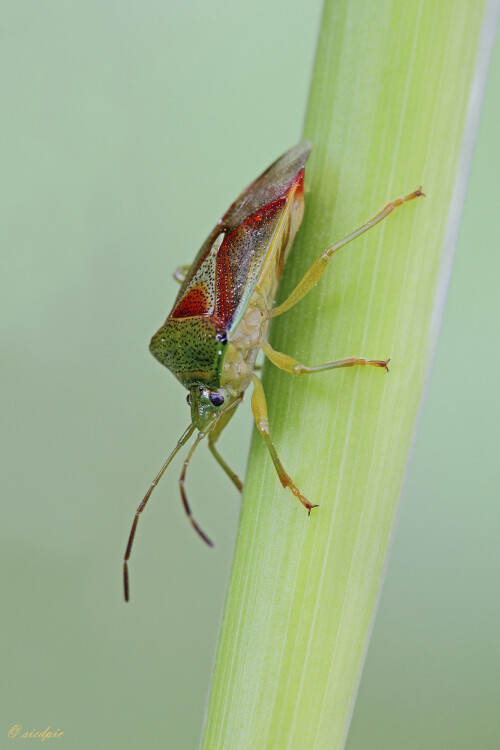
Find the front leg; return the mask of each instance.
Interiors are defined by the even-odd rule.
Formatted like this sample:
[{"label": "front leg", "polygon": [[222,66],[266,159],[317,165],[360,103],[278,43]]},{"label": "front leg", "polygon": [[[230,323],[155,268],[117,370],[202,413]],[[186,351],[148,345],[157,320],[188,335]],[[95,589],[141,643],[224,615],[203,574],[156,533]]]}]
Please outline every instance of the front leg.
[{"label": "front leg", "polygon": [[[224,428],[237,410],[235,408],[222,415],[215,426],[208,435],[208,442],[209,448],[216,460],[239,491],[241,492],[243,488],[243,484],[235,472],[230,467],[220,454],[215,446],[215,444]],[[239,397],[243,397],[241,393]]]},{"label": "front leg", "polygon": [[253,373],[252,378],[254,389],[252,395],[251,402],[252,410],[256,425],[264,440],[274,463],[278,476],[283,487],[289,487],[294,495],[297,497],[307,510],[309,515],[312,508],[319,507],[310,503],[308,499],[304,497],[284,468],[280,460],[275,447],[270,436],[270,430],[268,418],[266,400],[262,384],[259,378]]}]

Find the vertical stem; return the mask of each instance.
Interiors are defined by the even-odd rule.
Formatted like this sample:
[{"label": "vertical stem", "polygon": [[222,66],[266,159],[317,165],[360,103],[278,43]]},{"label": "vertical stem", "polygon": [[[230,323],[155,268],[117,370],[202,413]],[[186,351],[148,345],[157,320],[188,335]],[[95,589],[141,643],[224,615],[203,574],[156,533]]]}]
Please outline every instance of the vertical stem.
[{"label": "vertical stem", "polygon": [[413,202],[337,254],[315,291],[272,324],[272,346],[312,365],[351,355],[392,360],[390,375],[365,367],[295,379],[267,365],[263,376],[273,438],[285,466],[310,502],[321,504],[308,518],[302,507],[282,489],[260,436],[253,436],[240,522],[202,742],[204,750],[302,749],[340,748],[344,745],[370,631],[415,424],[439,324],[498,10],[498,0],[418,0],[414,3],[325,0],[304,135],[314,143],[307,175],[306,217],[284,275],[279,301],[284,300],[319,253],[362,223],[387,201],[423,185],[428,198]]}]

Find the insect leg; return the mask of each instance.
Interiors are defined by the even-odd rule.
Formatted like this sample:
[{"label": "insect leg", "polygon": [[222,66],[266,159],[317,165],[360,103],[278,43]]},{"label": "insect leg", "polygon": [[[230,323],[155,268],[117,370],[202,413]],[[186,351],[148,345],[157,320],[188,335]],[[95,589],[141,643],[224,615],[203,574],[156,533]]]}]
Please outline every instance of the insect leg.
[{"label": "insect leg", "polygon": [[203,531],[194,518],[192,514],[191,510],[184,487],[187,468],[190,461],[200,441],[204,438],[206,433],[202,432],[199,432],[185,460],[179,481],[179,487],[184,508],[191,524],[195,530],[206,544],[211,547],[214,547],[213,543],[207,535]]},{"label": "insect leg", "polygon": [[253,373],[252,378],[254,387],[251,400],[252,410],[257,427],[263,438],[269,451],[275,466],[278,476],[283,487],[289,487],[292,492],[301,502],[310,514],[311,509],[318,506],[310,503],[301,493],[294,483],[292,479],[285,470],[280,460],[270,436],[270,432],[265,395],[260,379]]},{"label": "insect leg", "polygon": [[280,315],[288,310],[303,298],[316,284],[326,269],[335,252],[380,222],[401,205],[416,198],[424,195],[421,189],[421,187],[408,195],[399,197],[385,205],[383,209],[379,212],[367,222],[343,239],[333,245],[322,253],[313,263],[296,287],[282,304],[274,308],[270,316],[271,318]]},{"label": "insect leg", "polygon": [[186,430],[179,440],[176,446],[152,482],[145,496],[137,509],[131,529],[124,558],[124,566],[123,570],[124,580],[124,591],[125,601],[129,601],[128,561],[130,557],[133,541],[135,536],[136,530],[140,515],[143,511],[154,489],[160,480],[166,469],[178,451],[186,442],[194,431],[194,426],[190,425]]},{"label": "insect leg", "polygon": [[231,410],[223,413],[214,427],[210,432],[208,436],[208,442],[210,450],[219,464],[240,492],[242,491],[243,485],[239,477],[235,474],[222,457],[216,448],[215,444],[223,430],[235,412],[235,408]]},{"label": "insect leg", "polygon": [[173,276],[174,280],[175,280],[182,284],[184,281],[189,271],[190,267],[189,265],[182,265],[184,266],[180,266],[174,271]]},{"label": "insect leg", "polygon": [[286,354],[274,350],[266,340],[261,341],[261,347],[268,359],[280,369],[286,372],[297,375],[308,374],[343,367],[350,367],[358,365],[364,366],[368,365],[383,368],[388,372],[388,365],[389,359],[385,360],[371,360],[363,358],[351,357],[316,366],[308,366],[301,363]]},{"label": "insect leg", "polygon": [[179,482],[181,497],[185,511],[191,524],[195,530],[207,545],[213,547],[213,543],[207,535],[206,535],[193,517],[184,487],[187,468],[192,457],[200,441],[215,428],[221,419],[226,419],[225,424],[229,418],[226,415],[233,411],[242,401],[242,396],[239,396],[220,412],[214,415],[205,426],[203,431],[200,431],[189,452],[184,463]]}]

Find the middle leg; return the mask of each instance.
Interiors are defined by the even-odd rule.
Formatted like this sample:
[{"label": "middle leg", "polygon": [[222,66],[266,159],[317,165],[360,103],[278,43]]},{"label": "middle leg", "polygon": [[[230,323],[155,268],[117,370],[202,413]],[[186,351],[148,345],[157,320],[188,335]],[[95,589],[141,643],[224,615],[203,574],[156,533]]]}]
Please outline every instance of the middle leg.
[{"label": "middle leg", "polygon": [[383,368],[388,372],[388,365],[389,359],[385,360],[371,360],[363,358],[351,357],[316,366],[308,366],[301,363],[289,356],[273,349],[265,339],[261,343],[261,347],[268,359],[279,368],[284,371],[296,375],[309,374],[342,367],[350,367],[358,365],[363,366],[371,366]]}]

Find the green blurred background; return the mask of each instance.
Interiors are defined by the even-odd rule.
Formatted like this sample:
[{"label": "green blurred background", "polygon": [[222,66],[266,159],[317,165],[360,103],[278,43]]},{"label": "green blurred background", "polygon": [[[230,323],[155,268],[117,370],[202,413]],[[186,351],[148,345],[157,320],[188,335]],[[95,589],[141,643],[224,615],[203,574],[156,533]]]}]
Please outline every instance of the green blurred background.
[{"label": "green blurred background", "polygon": [[[141,521],[131,563],[131,604],[124,606],[121,588],[121,560],[134,511],[152,477],[189,421],[184,390],[147,352],[149,338],[169,312],[177,287],[170,274],[176,266],[189,262],[219,216],[244,185],[300,137],[321,10],[321,0],[240,3],[107,0],[25,2],[4,0],[0,7],[1,151],[2,459],[2,623],[0,747],[8,746],[10,726],[65,731],[57,742],[67,748],[163,748],[185,750],[197,747],[237,523],[239,497],[204,446],[189,468],[188,491],[198,520],[217,543],[214,552],[202,546],[186,521],[178,495],[179,461],[167,474]],[[496,238],[499,188],[500,48],[495,48],[440,341],[407,480],[387,575],[347,746],[349,750],[500,748],[498,550],[499,349],[498,344],[500,254]],[[247,403],[220,443],[226,458],[243,476],[252,424]],[[360,207],[362,220],[375,207]]]}]

